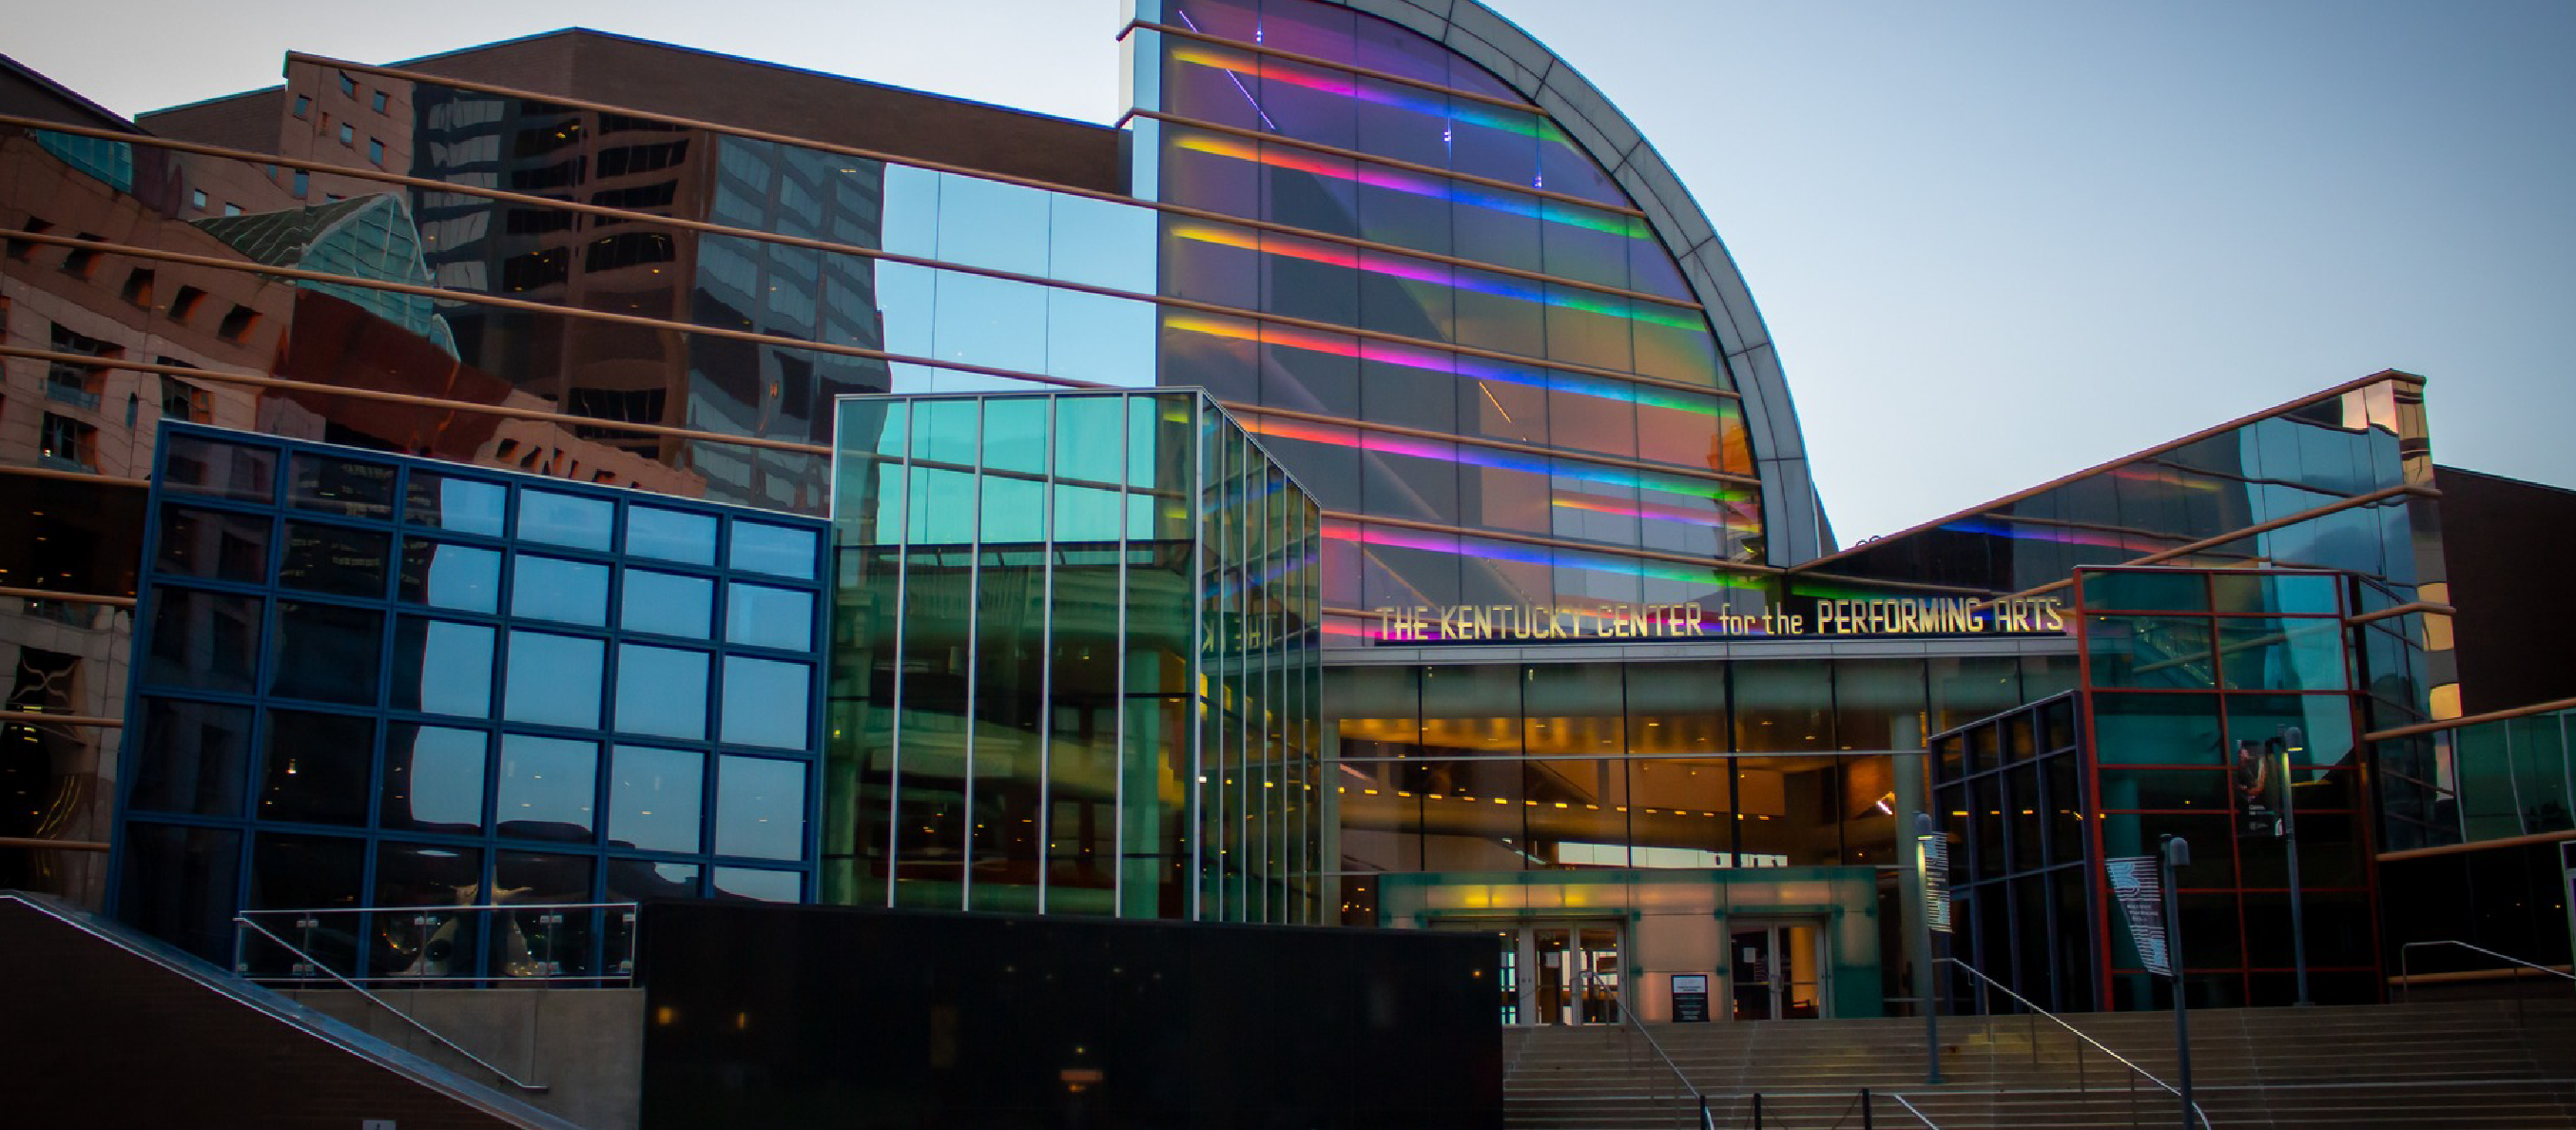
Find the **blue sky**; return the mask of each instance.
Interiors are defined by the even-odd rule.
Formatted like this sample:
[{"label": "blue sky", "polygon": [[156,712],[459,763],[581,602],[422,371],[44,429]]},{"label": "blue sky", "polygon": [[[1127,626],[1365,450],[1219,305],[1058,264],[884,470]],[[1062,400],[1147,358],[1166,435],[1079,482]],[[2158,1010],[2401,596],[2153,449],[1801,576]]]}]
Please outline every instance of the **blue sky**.
[{"label": "blue sky", "polygon": [[[1678,170],[1734,253],[1779,345],[1821,490],[1844,540],[1895,530],[2386,367],[2425,374],[2436,459],[2493,473],[2576,488],[2576,368],[2551,341],[2576,315],[2576,51],[2576,4],[2535,0],[2176,0],[2131,4],[2045,0],[1582,0],[1492,0],[1606,91]],[[287,49],[379,62],[576,24],[1084,119],[1109,121],[1119,113],[1115,0],[988,0],[962,8],[913,2],[449,4],[381,9],[251,0],[216,6],[101,0],[20,15],[2,51],[127,114],[272,83]]]}]

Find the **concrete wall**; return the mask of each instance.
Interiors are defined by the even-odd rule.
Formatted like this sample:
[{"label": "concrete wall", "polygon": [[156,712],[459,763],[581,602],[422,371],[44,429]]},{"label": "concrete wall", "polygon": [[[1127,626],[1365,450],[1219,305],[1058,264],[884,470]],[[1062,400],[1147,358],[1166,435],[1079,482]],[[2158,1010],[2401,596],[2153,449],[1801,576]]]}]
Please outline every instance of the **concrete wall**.
[{"label": "concrete wall", "polygon": [[543,1093],[526,1093],[492,1077],[427,1035],[353,992],[342,989],[293,990],[285,994],[302,1004],[360,1027],[375,1036],[591,1130],[634,1130],[639,1121],[644,1001],[643,989],[378,989],[376,996],[521,1081],[548,1087]]}]

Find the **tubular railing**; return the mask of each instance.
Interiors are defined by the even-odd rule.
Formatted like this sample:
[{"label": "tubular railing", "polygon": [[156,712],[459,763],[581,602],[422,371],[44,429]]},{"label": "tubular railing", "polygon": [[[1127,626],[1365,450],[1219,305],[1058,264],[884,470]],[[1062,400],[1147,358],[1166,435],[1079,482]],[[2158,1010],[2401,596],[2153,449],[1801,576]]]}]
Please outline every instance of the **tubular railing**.
[{"label": "tubular railing", "polygon": [[[2182,1095],[2178,1089],[2059,1017],[1984,974],[1964,961],[1954,958],[1940,958],[1940,962],[1947,963],[1965,971],[1989,989],[2012,999],[2032,1016],[2046,1019],[2074,1036],[2080,1043],[2078,1047],[2079,1091],[2089,1089],[2083,1085],[2081,1049],[2087,1045],[2131,1072],[2178,1098]],[[2192,1113],[2205,1130],[2211,1125],[2205,1111],[2195,1101],[2191,1106]],[[2034,1028],[2033,1055],[2038,1054]]]},{"label": "tubular railing", "polygon": [[[416,986],[547,983],[624,984],[632,981],[638,903],[537,903],[245,910],[235,920],[291,951],[297,958],[282,975],[254,971],[247,946],[237,973],[258,983],[291,983],[325,975],[339,981]],[[600,948],[601,972],[584,972],[603,926],[610,941]],[[323,951],[343,954],[341,968],[317,954]],[[280,934],[292,934],[300,944],[289,945]]]},{"label": "tubular railing", "polygon": [[1690,1111],[1695,1109],[1697,1125],[1704,1130],[1715,1130],[1705,1095],[1691,1083],[1687,1076],[1663,1049],[1653,1035],[1621,999],[1612,1003],[1623,1024],[1640,1036],[1687,1095],[1687,1104],[1677,1104],[1677,1111]]},{"label": "tubular railing", "polygon": [[544,1093],[548,1088],[544,1085],[523,1081],[463,1047],[351,980],[342,976],[303,950],[243,914],[233,919],[237,927],[255,932],[300,958],[323,973],[514,1088],[533,1093]]},{"label": "tubular railing", "polygon": [[[2564,971],[2530,962],[2463,941],[2446,939],[2440,940],[2409,942],[2401,946],[2401,999],[2410,999],[2413,976],[2411,972],[2411,956],[2418,947],[2454,946],[2488,956],[2521,968],[2533,970],[2576,983],[2576,976]],[[2512,972],[2517,979],[2521,976],[2520,968]]]},{"label": "tubular railing", "polygon": [[1938,1126],[1926,1115],[1900,1094],[1890,1092],[1888,1097],[1909,1114],[1927,1130],[1939,1130]]}]

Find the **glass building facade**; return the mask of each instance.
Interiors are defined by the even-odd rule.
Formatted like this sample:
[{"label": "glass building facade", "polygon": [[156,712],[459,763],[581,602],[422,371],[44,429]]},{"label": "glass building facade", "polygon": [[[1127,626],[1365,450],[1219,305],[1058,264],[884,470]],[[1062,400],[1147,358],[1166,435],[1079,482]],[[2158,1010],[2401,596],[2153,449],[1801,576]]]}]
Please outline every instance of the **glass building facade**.
[{"label": "glass building facade", "polygon": [[[538,914],[441,918],[441,907],[616,902],[671,896],[803,901],[810,897],[821,712],[823,523],[215,429],[170,425],[158,447],[120,808],[115,904],[121,917],[198,953],[257,974],[281,973],[288,959],[265,945],[235,949],[234,908],[313,910],[303,948],[348,976],[594,975],[623,951],[624,918],[575,922],[532,951]],[[430,947],[429,936],[487,928],[493,936]]]},{"label": "glass building facade", "polygon": [[1319,519],[1314,501],[1205,395],[1193,392],[847,397],[838,406],[831,739],[824,858],[829,902],[1252,922],[1317,922],[1332,818],[1317,796],[1323,770],[1316,572]]}]

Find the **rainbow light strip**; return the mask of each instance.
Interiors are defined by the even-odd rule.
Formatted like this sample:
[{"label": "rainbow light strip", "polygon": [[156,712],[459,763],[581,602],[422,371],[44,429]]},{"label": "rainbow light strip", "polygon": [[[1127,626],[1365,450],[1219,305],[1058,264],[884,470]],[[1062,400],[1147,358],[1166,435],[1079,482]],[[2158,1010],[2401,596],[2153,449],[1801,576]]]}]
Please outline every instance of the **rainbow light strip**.
[{"label": "rainbow light strip", "polygon": [[1254,235],[1240,230],[1182,222],[1170,228],[1174,237],[1269,254],[1411,281],[1454,288],[1684,330],[1705,330],[1707,324],[1697,317],[1629,303],[1576,290],[1548,290],[1505,276],[1480,274],[1461,279],[1445,266],[1277,234]]},{"label": "rainbow light strip", "polygon": [[[1256,434],[1493,469],[1507,470],[1717,502],[1743,513],[1756,498],[1755,492],[1741,486],[1658,476],[1616,467],[1596,465],[1479,447],[1471,441],[1433,441],[1356,429],[1335,428],[1258,415],[1243,417],[1244,428]],[[1748,518],[1727,527],[1751,529],[1756,525]]]},{"label": "rainbow light strip", "polygon": [[1260,326],[1166,311],[1164,325],[1172,329],[1463,376],[1467,378],[1575,394],[1669,410],[1721,417],[1728,428],[1740,428],[1738,408],[1717,399],[1583,375],[1521,368],[1440,352],[1277,326]]},{"label": "rainbow light strip", "polygon": [[1237,139],[1185,132],[1171,142],[1178,148],[1458,203],[1641,240],[1652,240],[1651,230],[1642,219],[1531,197],[1509,195],[1470,184],[1432,178],[1348,158],[1338,165],[1333,159],[1283,147],[1261,147]]},{"label": "rainbow light strip", "polygon": [[1597,513],[1725,529],[1753,530],[1758,525],[1746,513],[1718,514],[1682,510],[1677,508],[1646,503],[1627,504],[1581,495],[1560,496],[1550,499],[1553,507]]},{"label": "rainbow light strip", "polygon": [[2115,533],[2048,526],[2023,526],[2006,517],[1980,516],[1946,524],[1937,528],[1943,531],[2004,537],[2012,539],[2116,549],[2123,552],[2150,553],[2172,548],[2182,539],[2156,540]]},{"label": "rainbow light strip", "polygon": [[1508,111],[1463,100],[1456,104],[1374,85],[1360,86],[1356,76],[1317,75],[1300,66],[1235,54],[1192,42],[1170,49],[1167,56],[1181,63],[1210,67],[1326,93],[1543,140],[1565,142],[1569,138],[1546,118],[1533,112]]},{"label": "rainbow light strip", "polygon": [[1717,587],[1756,590],[1765,589],[1762,579],[1718,569],[1715,564],[1707,567],[1687,567],[1658,561],[1625,558],[1610,554],[1557,549],[1479,538],[1469,535],[1437,535],[1400,528],[1327,521],[1323,531],[1324,540],[1375,546],[1543,566],[1559,569],[1587,569],[1652,579],[1712,585]]}]

